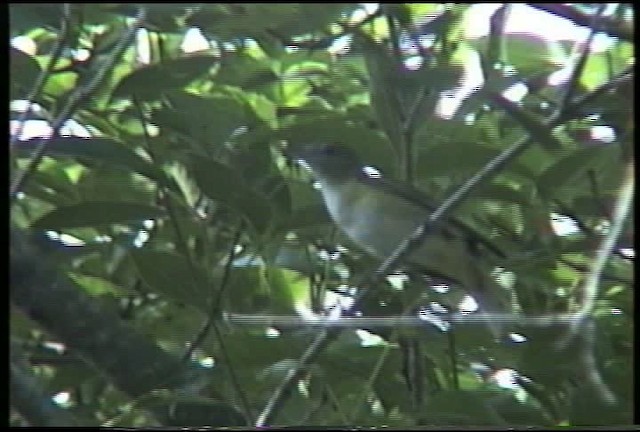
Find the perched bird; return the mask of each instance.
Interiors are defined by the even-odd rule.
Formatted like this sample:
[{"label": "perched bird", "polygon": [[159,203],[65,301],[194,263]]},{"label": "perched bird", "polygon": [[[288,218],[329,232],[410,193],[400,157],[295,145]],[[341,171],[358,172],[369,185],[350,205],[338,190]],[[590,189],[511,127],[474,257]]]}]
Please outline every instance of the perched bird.
[{"label": "perched bird", "polygon": [[[336,225],[357,245],[365,251],[381,260],[385,259],[426,220],[435,207],[422,192],[404,183],[390,181],[379,175],[371,175],[353,151],[347,147],[330,144],[293,145],[287,152],[289,156],[306,166],[319,184],[323,199],[329,213]],[[422,269],[428,274],[440,277],[460,285],[471,294],[484,313],[505,311],[500,301],[500,288],[488,274],[489,268],[481,264],[481,254],[501,255],[499,250],[469,227],[458,220],[448,220],[446,224],[427,237],[406,259],[409,263]],[[495,336],[502,332],[496,323],[488,322]]]}]

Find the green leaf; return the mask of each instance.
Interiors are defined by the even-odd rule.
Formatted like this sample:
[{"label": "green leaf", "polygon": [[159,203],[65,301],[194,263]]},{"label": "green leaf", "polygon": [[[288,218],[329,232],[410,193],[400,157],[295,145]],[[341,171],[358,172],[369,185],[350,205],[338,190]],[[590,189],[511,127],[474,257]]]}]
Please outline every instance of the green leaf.
[{"label": "green leaf", "polygon": [[593,168],[597,171],[603,171],[607,164],[615,163],[612,159],[614,148],[608,146],[598,148],[594,147],[582,148],[558,160],[546,169],[539,175],[538,182],[538,186],[541,194],[548,199],[561,196],[570,189],[578,190],[588,185],[586,178],[586,171]]},{"label": "green leaf", "polygon": [[474,194],[475,197],[481,197],[496,200],[503,201],[506,203],[515,203],[525,205],[529,205],[531,201],[530,196],[524,193],[524,191],[506,185],[490,183],[492,184],[484,184],[480,186]]},{"label": "green leaf", "polygon": [[[539,73],[543,71],[549,73],[562,67],[567,58],[567,54],[563,48],[561,43],[547,39],[531,33],[503,33],[501,43],[504,48],[505,58],[501,61],[507,65],[515,67],[520,74],[525,76],[535,73]],[[480,52],[486,52],[486,46],[490,37],[484,36],[471,42],[472,45]]]},{"label": "green leaf", "polygon": [[613,56],[608,52],[604,52],[602,53],[590,53],[586,61],[583,72],[580,76],[579,82],[584,86],[587,91],[591,91],[601,85],[608,81],[612,70],[620,70],[624,68],[625,64],[617,64],[618,68],[614,68],[612,64]]},{"label": "green leaf", "polygon": [[122,296],[125,290],[106,279],[99,277],[74,273],[69,273],[69,277],[77,284],[90,294],[93,296],[97,296],[107,294],[112,294],[118,297]]},{"label": "green leaf", "polygon": [[215,77],[216,83],[241,87],[246,90],[252,90],[259,91],[265,86],[277,82],[279,78],[270,65],[270,61],[266,59],[258,59],[242,51],[237,53],[228,53],[223,57],[218,71]]},{"label": "green leaf", "polygon": [[371,83],[371,102],[379,122],[391,143],[397,148],[402,142],[402,127],[403,117],[405,113],[400,98],[400,94],[396,90],[398,75],[397,71],[398,65],[384,47],[376,43],[367,36],[360,35],[357,40],[361,44]]},{"label": "green leaf", "polygon": [[[154,180],[161,184],[174,190],[179,190],[176,184],[165,175],[163,171],[134,152],[112,139],[104,138],[58,137],[48,139],[46,155],[53,157],[59,156],[79,158],[79,162],[86,160],[94,162],[102,162],[120,168],[125,168]],[[31,139],[19,142],[17,149],[21,154],[34,151],[41,139]]]},{"label": "green leaf", "polygon": [[318,192],[313,195],[317,198],[317,204],[307,206],[294,210],[287,222],[281,229],[284,231],[288,231],[320,225],[331,224],[332,222],[331,218]]},{"label": "green leaf", "polygon": [[141,278],[150,289],[175,301],[193,306],[209,314],[208,302],[211,290],[206,273],[196,264],[191,265],[188,259],[182,255],[171,252],[149,250],[145,249],[131,250],[131,256]]},{"label": "green leaf", "polygon": [[51,29],[58,29],[60,25],[63,14],[63,4],[11,4],[9,10],[9,17],[10,29],[12,36],[27,30],[40,27]]},{"label": "green leaf", "polygon": [[632,418],[631,410],[625,412],[625,407],[618,404],[608,404],[604,401],[601,389],[595,387],[582,382],[573,394],[570,401],[569,420],[572,425],[579,426],[602,426],[616,424],[629,424]]},{"label": "green leaf", "polygon": [[341,13],[345,13],[354,8],[355,4],[254,4],[239,3],[235,4],[203,4],[199,10],[188,18],[187,23],[192,26],[202,28],[206,33],[210,33],[217,39],[229,40],[249,37],[262,43],[266,36],[274,34],[281,38],[284,38],[298,34],[305,34],[324,28],[339,17]]},{"label": "green leaf", "polygon": [[447,390],[433,396],[428,402],[424,410],[426,414],[422,419],[426,424],[445,425],[453,425],[457,426],[464,425],[498,425],[507,426],[505,421],[489,403],[490,394],[486,392],[457,390]]},{"label": "green leaf", "polygon": [[310,307],[309,297],[310,293],[308,280],[297,272],[276,267],[260,265],[247,265],[247,259],[235,261],[234,266],[227,283],[225,301],[225,307],[234,312],[251,313],[267,312],[271,314],[290,315],[295,314],[296,306]]},{"label": "green leaf", "polygon": [[551,426],[553,423],[545,412],[537,406],[531,403],[522,403],[511,394],[506,391],[497,394],[491,402],[491,405],[496,408],[497,412],[511,425],[532,426],[541,426],[539,425]]},{"label": "green leaf", "polygon": [[76,184],[69,177],[65,169],[66,164],[68,168],[72,165],[78,166],[75,162],[71,161],[67,164],[61,163],[42,164],[39,170],[33,173],[31,179],[25,186],[24,191],[27,195],[34,196],[34,193],[40,194],[39,198],[51,203],[56,206],[73,204],[78,202],[81,196]]},{"label": "green leaf", "polygon": [[114,90],[113,98],[122,98],[135,97],[140,100],[152,100],[160,98],[165,91],[182,88],[207,72],[217,60],[215,56],[199,55],[169,60],[164,62],[143,67],[124,77]]},{"label": "green leaf", "polygon": [[279,314],[295,313],[296,306],[302,306],[311,307],[309,281],[297,272],[274,267],[266,268],[266,276],[271,289],[270,313]]},{"label": "green leaf", "polygon": [[214,200],[222,203],[237,211],[248,219],[254,229],[259,233],[264,233],[270,225],[273,213],[270,204],[266,197],[260,195],[252,189],[248,187],[242,177],[228,166],[209,158],[199,157],[194,157],[192,161],[193,174],[198,185],[204,194]]},{"label": "green leaf", "polygon": [[203,148],[210,149],[223,145],[239,127],[249,125],[252,119],[248,118],[246,106],[237,98],[224,95],[216,95],[212,97],[203,97],[181,92],[167,96],[169,108],[165,108],[154,113],[153,120],[160,128],[168,127],[192,137]]},{"label": "green leaf", "polygon": [[[455,173],[466,175],[472,174],[501,153],[500,150],[477,142],[440,142],[426,148],[420,153],[416,169],[419,178],[448,177]],[[526,167],[517,161],[510,164],[508,168],[510,172],[518,174],[526,178],[533,178],[533,173]]]},{"label": "green leaf", "polygon": [[224,308],[233,312],[240,313],[255,313],[264,311],[269,309],[272,291],[269,283],[266,277],[266,269],[262,266],[246,266],[244,267],[234,267],[229,275],[225,289]]},{"label": "green leaf", "polygon": [[78,74],[74,72],[57,72],[50,75],[46,81],[42,93],[49,99],[54,99],[57,106],[63,106],[65,102],[71,93],[76,88],[78,81]]},{"label": "green leaf", "polygon": [[34,58],[19,50],[12,47],[10,50],[9,64],[10,62],[10,99],[13,100],[26,98],[36,82],[41,70],[39,64]]},{"label": "green leaf", "polygon": [[155,218],[164,216],[164,210],[154,206],[133,203],[119,202],[93,201],[95,202],[88,202],[56,208],[37,220],[32,225],[33,228],[44,229],[52,229],[85,227],[118,223],[125,223]]}]

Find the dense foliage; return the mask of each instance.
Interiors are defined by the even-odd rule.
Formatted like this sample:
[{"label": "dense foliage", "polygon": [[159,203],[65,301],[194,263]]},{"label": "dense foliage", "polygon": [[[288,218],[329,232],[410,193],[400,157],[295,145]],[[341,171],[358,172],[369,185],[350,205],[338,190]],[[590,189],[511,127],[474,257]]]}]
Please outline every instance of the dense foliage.
[{"label": "dense foliage", "polygon": [[[11,176],[11,424],[134,426],[167,425],[365,425],[369,426],[464,425],[616,425],[632,423],[633,235],[631,205],[633,182],[633,12],[630,5],[531,5],[589,30],[581,42],[508,31],[505,25],[513,6],[496,7],[488,19],[470,5],[416,4],[379,5],[293,4],[48,4],[14,5],[10,7]],[[414,317],[435,301],[454,311],[463,294],[454,288],[435,290],[419,277],[373,277],[378,264],[336,231],[308,177],[282,155],[288,144],[327,141],[351,147],[389,177],[411,182],[440,203],[455,196],[442,221],[453,214],[504,251],[504,260],[485,269],[496,274],[511,302],[511,338],[496,342],[468,313],[446,332],[444,323],[416,319],[395,325],[383,320],[324,331],[308,317],[326,315],[366,287],[369,293],[355,304],[359,317]],[[486,37],[468,38],[464,28],[483,19],[491,26]],[[195,53],[184,41],[188,32],[208,42]],[[464,96],[459,89],[474,73],[481,81]],[[606,35],[609,46],[596,52],[588,42]],[[557,218],[574,224],[569,234],[558,231]],[[445,104],[456,96],[462,103],[447,115]],[[43,124],[53,136],[41,140]]]}]

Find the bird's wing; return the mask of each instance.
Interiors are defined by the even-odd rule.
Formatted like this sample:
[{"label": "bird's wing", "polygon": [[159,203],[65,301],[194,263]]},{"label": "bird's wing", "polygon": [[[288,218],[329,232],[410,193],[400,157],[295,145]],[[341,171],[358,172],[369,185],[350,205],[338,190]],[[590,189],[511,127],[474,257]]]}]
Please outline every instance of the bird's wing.
[{"label": "bird's wing", "polygon": [[[437,207],[436,203],[426,195],[422,191],[407,184],[393,181],[380,176],[369,176],[363,171],[358,177],[358,181],[362,182],[376,188],[382,192],[398,196],[410,202],[415,205],[425,209],[429,214],[435,211]],[[448,218],[448,225],[457,228],[464,236],[471,243],[481,244],[493,252],[496,256],[504,258],[505,254],[500,248],[466,223],[452,216]],[[445,225],[440,229],[447,234],[447,226]]]}]

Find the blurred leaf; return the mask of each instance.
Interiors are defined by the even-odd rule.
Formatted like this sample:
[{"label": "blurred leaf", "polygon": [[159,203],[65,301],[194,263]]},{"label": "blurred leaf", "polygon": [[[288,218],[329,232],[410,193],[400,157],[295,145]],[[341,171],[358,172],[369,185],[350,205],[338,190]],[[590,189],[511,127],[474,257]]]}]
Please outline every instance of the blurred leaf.
[{"label": "blurred leaf", "polygon": [[[47,139],[47,155],[54,157],[58,156],[78,158],[81,163],[88,161],[106,163],[121,168],[125,168],[154,180],[164,186],[177,190],[177,186],[159,169],[154,165],[119,143],[115,140],[107,138],[56,137]],[[36,149],[40,139],[36,138],[19,142],[17,149],[24,155]]]},{"label": "blurred leaf", "polygon": [[193,174],[198,185],[204,194],[215,201],[225,204],[239,212],[251,222],[253,228],[259,233],[264,233],[271,224],[272,212],[271,207],[267,199],[248,187],[240,175],[229,167],[212,159],[201,157],[193,157],[192,162]]},{"label": "blurred leaf", "polygon": [[[617,73],[625,69],[629,64],[631,57],[628,52],[622,51],[621,55],[613,55],[608,51],[606,52],[591,52],[588,57],[579,81],[588,92],[607,82],[613,72]],[[621,42],[620,47],[629,46]]]},{"label": "blurred leaf", "polygon": [[122,288],[114,284],[110,281],[100,277],[93,276],[76,273],[70,273],[69,275],[73,281],[90,294],[96,296],[107,294],[112,294],[119,297],[123,295],[124,291]]},{"label": "blurred leaf", "polygon": [[506,203],[515,203],[525,205],[530,204],[531,200],[530,196],[523,191],[506,185],[491,183],[493,184],[485,184],[478,188],[476,193],[474,193],[474,197],[478,198],[481,197],[487,199],[502,201]]},{"label": "blurred leaf", "polygon": [[57,30],[59,28],[63,14],[63,4],[11,4],[9,9],[10,25],[10,31],[12,36],[34,28],[43,27]]},{"label": "blurred leaf", "polygon": [[[177,4],[156,4],[150,3],[144,5],[147,12],[145,23],[150,30],[160,32],[173,32],[182,30],[184,26],[182,22],[189,9],[198,5],[189,3]],[[103,9],[130,17],[136,17],[139,5],[135,4],[128,4],[106,4],[102,5]]]},{"label": "blurred leaf", "polygon": [[164,216],[164,210],[154,206],[133,203],[119,202],[109,202],[93,201],[68,206],[58,207],[37,220],[32,225],[33,228],[44,229],[55,229],[80,227],[140,221]]},{"label": "blurred leaf", "polygon": [[235,3],[233,4],[205,4],[188,19],[187,23],[192,26],[201,28],[215,37],[225,40],[241,37],[249,37],[264,42],[265,36],[271,34],[285,38],[298,34],[320,30],[333,21],[344,11],[355,8],[355,4],[257,4]]},{"label": "blurred leaf", "polygon": [[268,269],[266,274],[271,288],[271,302],[270,313],[277,314],[293,314],[300,307],[311,308],[309,281],[297,272],[273,267]]},{"label": "blurred leaf", "polygon": [[62,163],[58,163],[45,167],[41,166],[40,170],[33,173],[31,181],[26,184],[24,191],[28,195],[33,196],[37,196],[45,201],[50,202],[55,205],[67,205],[77,203],[80,197],[77,187],[67,174]]},{"label": "blurred leaf", "polygon": [[290,218],[282,229],[285,231],[305,228],[316,225],[333,224],[332,220],[329,215],[325,205],[321,202],[321,198],[317,196],[318,203],[315,205],[302,207],[297,209],[292,213]]},{"label": "blurred leaf", "polygon": [[225,310],[242,313],[258,313],[270,310],[271,302],[271,296],[273,292],[266,275],[267,271],[264,266],[251,266],[249,267],[234,267],[229,275],[225,292],[224,304]]},{"label": "blurred leaf", "polygon": [[460,425],[481,425],[490,426],[507,425],[507,423],[496,411],[489,403],[492,395],[490,393],[458,390],[449,390],[435,395],[427,402],[422,419],[421,423],[426,424],[447,425],[451,424]]},{"label": "blurred leaf", "polygon": [[23,99],[27,97],[35,84],[41,72],[40,64],[34,58],[19,50],[11,47],[9,61],[10,65],[11,87],[10,100]]},{"label": "blurred leaf", "polygon": [[[504,47],[505,58],[503,60],[506,65],[513,67],[517,70],[520,75],[527,76],[533,73],[550,72],[560,69],[567,60],[567,55],[561,43],[547,39],[535,34],[525,32],[521,33],[511,32],[513,33],[503,33],[501,42]],[[489,39],[487,36],[472,40],[472,44],[480,52],[486,52],[486,45]]]},{"label": "blurred leaf", "polygon": [[193,306],[207,314],[209,313],[209,304],[211,293],[210,283],[204,271],[194,263],[190,263],[189,259],[177,253],[160,251],[154,251],[147,248],[138,250],[131,250],[131,256],[142,279],[151,290],[166,297],[171,300]]},{"label": "blurred leaf", "polygon": [[[477,142],[447,142],[431,145],[423,150],[416,166],[416,171],[419,178],[428,178],[441,176],[449,177],[456,173],[468,175],[479,169],[491,160],[500,154],[499,150]],[[516,161],[509,165],[509,171],[517,174],[525,178],[533,178],[534,176],[532,172],[524,166]]]},{"label": "blurred leaf", "polygon": [[63,106],[70,94],[75,89],[78,82],[78,74],[74,72],[57,72],[51,74],[44,85],[43,94],[48,97],[55,99],[55,105],[58,107]]},{"label": "blurred leaf", "polygon": [[616,424],[628,424],[631,419],[631,412],[625,412],[621,407],[614,404],[609,405],[605,403],[599,390],[590,385],[582,384],[573,394],[570,403],[570,424],[576,426],[600,426]]},{"label": "blurred leaf", "polygon": [[511,394],[504,389],[504,392],[495,396],[491,402],[491,404],[506,421],[509,425],[536,426],[551,426],[554,424],[546,413],[540,408],[531,403],[524,403],[519,401]]},{"label": "blurred leaf", "polygon": [[272,68],[268,59],[263,59],[255,58],[247,53],[239,52],[237,53],[229,53],[222,57],[220,64],[220,68],[216,73],[215,78],[217,83],[241,87],[245,90],[259,91],[265,86],[277,82],[279,78]]},{"label": "blurred leaf", "polygon": [[583,188],[589,184],[586,177],[587,170],[594,169],[598,171],[604,171],[603,168],[609,164],[615,164],[616,149],[608,146],[597,148],[584,148],[577,150],[566,156],[561,158],[547,168],[539,175],[538,182],[538,186],[541,194],[548,199],[556,197],[560,197],[570,189],[587,191]]},{"label": "blurred leaf", "polygon": [[377,118],[391,143],[397,148],[403,141],[403,122],[406,112],[401,103],[396,87],[400,68],[399,59],[393,59],[390,53],[383,46],[376,43],[367,36],[360,35],[357,39],[362,48],[371,83],[371,102]]},{"label": "blurred leaf", "polygon": [[233,133],[241,127],[249,126],[252,120],[247,115],[248,111],[242,102],[235,98],[224,95],[217,95],[206,98],[187,93],[173,93],[167,96],[169,108],[164,108],[153,113],[152,121],[162,128],[170,128],[176,130],[193,138],[201,148],[214,149],[219,147],[229,140]]},{"label": "blurred leaf", "polygon": [[203,75],[211,68],[218,59],[214,56],[202,55],[196,55],[185,57],[166,61],[162,63],[141,67],[122,79],[113,92],[113,98],[123,98],[134,97],[140,100],[152,100],[159,99],[165,91],[182,88]]}]

